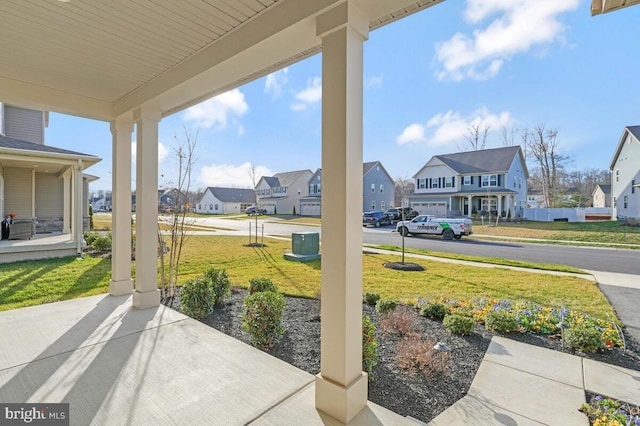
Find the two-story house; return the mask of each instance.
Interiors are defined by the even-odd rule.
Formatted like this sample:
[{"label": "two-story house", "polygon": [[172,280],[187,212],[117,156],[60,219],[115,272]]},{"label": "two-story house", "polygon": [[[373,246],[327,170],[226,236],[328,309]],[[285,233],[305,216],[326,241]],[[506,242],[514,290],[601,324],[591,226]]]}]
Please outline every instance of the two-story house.
[{"label": "two-story house", "polygon": [[208,187],[196,205],[196,212],[207,214],[239,214],[244,213],[244,210],[255,203],[256,194],[254,189],[232,188],[212,187]]},{"label": "two-story house", "polygon": [[[384,210],[393,206],[394,194],[394,181],[384,167],[379,161],[367,162],[363,164],[363,193],[362,197],[363,211],[367,211]],[[308,182],[308,196],[301,199],[300,204],[300,214],[306,216],[321,216],[322,174],[322,170],[318,169]]]},{"label": "two-story house", "polygon": [[258,206],[266,210],[267,214],[299,214],[300,199],[306,196],[307,183],[313,174],[310,169],[294,171],[279,173],[269,177],[262,176],[256,186],[256,190],[258,202]]},{"label": "two-story house", "polygon": [[459,215],[468,216],[477,213],[486,212],[494,215],[499,213],[503,216],[521,216],[527,200],[527,184],[528,172],[524,156],[519,146],[505,147],[433,156],[413,177],[415,181],[415,190],[409,197],[411,207],[422,214],[446,215],[455,216]]},{"label": "two-story house", "polygon": [[75,242],[77,251],[81,250],[83,228],[87,229],[89,225],[88,210],[88,184],[94,177],[83,173],[86,168],[100,161],[98,157],[45,145],[45,129],[48,124],[48,113],[0,103],[0,219],[10,215],[15,216],[14,223],[32,222],[32,233],[61,233],[70,235],[70,240]]},{"label": "two-story house", "polygon": [[612,219],[622,217],[640,218],[640,126],[629,126],[624,129],[616,150],[609,167],[611,173]]},{"label": "two-story house", "polygon": [[592,206],[595,208],[606,208],[611,207],[611,185],[605,184],[597,184],[592,192]]}]

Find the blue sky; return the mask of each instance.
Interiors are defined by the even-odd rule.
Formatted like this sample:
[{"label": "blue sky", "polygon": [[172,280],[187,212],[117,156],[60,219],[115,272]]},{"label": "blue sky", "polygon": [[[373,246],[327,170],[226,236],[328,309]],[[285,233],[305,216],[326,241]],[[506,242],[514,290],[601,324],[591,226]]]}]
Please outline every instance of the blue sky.
[{"label": "blue sky", "polygon": [[[591,18],[588,0],[450,0],[370,33],[364,52],[364,161],[380,160],[392,177],[412,177],[432,155],[459,152],[470,124],[491,125],[486,147],[502,146],[500,128],[526,128],[542,122],[558,130],[561,147],[573,160],[571,169],[606,169],[625,126],[640,124],[640,6]],[[175,179],[176,162],[173,150],[184,137],[184,128],[199,133],[193,186],[250,186],[249,163],[257,166],[260,175],[308,168],[314,171],[321,165],[321,54],[160,121],[160,186],[169,186]],[[111,138],[109,124],[52,113],[46,135],[46,144],[99,156],[104,160],[86,171],[101,178],[92,184],[91,190],[111,188]]]}]

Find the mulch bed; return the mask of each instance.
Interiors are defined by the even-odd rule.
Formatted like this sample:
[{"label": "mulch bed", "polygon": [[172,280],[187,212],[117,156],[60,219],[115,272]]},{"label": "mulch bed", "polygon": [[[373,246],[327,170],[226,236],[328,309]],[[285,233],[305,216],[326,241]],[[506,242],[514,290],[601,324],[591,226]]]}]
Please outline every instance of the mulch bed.
[{"label": "mulch bed", "polygon": [[[415,331],[431,342],[443,341],[450,348],[448,368],[443,372],[433,372],[427,375],[418,372],[413,374],[399,368],[396,359],[401,335],[383,332],[380,327],[380,317],[372,306],[363,305],[364,314],[370,316],[377,328],[376,337],[379,343],[378,350],[379,359],[373,373],[374,379],[369,385],[369,399],[399,414],[428,422],[465,395],[468,390],[494,334],[478,324],[470,336],[462,337],[450,334],[443,326],[441,321],[430,320],[417,315],[414,308],[402,306],[397,309],[406,309],[415,319]],[[283,320],[286,331],[279,343],[268,353],[312,374],[320,372],[320,302],[316,299],[286,297],[287,305]],[[246,294],[245,290],[237,290],[201,322],[248,344],[248,335],[241,329],[242,301]],[[640,346],[627,336],[627,350],[615,349],[593,354],[577,354],[596,360],[636,370],[640,364]],[[561,351],[561,342],[557,339],[551,339],[545,336],[526,333],[513,333],[503,336],[523,342]],[[179,294],[175,299],[162,301],[168,306],[180,311]],[[566,348],[567,353],[575,353]]]}]

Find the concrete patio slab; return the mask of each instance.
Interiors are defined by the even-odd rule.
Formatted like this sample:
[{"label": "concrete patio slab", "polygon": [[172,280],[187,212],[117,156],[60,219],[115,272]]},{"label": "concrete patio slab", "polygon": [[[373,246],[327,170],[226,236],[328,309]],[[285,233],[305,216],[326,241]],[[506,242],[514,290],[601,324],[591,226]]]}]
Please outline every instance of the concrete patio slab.
[{"label": "concrete patio slab", "polygon": [[576,387],[499,364],[483,361],[467,394],[476,398],[484,404],[489,404],[518,414],[529,419],[548,425],[589,425],[588,420],[578,409],[582,403],[586,402],[583,387]]},{"label": "concrete patio slab", "polygon": [[[198,322],[163,307],[141,311],[132,309],[129,298],[101,296],[0,313],[0,320],[5,330],[12,321],[23,320],[13,331],[11,346],[2,345],[18,352],[20,356],[4,356],[0,376],[0,402],[69,402],[71,425],[102,424],[245,424],[258,417],[314,381],[314,376]],[[60,327],[60,332],[48,337],[39,327],[52,331]],[[13,366],[6,363],[9,359],[18,360]],[[31,354],[35,354],[32,360],[24,360]]]},{"label": "concrete patio slab", "polygon": [[586,390],[605,396],[638,405],[640,405],[640,371],[636,371],[594,361],[588,359],[584,359],[584,385]]},{"label": "concrete patio slab", "polygon": [[[0,313],[0,336],[3,336],[3,346],[12,347],[12,351],[0,351],[0,369],[33,361],[126,335],[173,322],[190,318],[164,306],[152,310],[140,311],[134,315],[127,315],[131,309],[130,296],[118,296],[99,295],[13,310]],[[122,323],[126,315],[127,323]]]},{"label": "concrete patio slab", "polygon": [[505,338],[496,336],[492,340],[483,360],[503,365],[514,369],[550,379],[572,386],[581,388],[583,383],[581,358],[564,353],[519,342]]},{"label": "concrete patio slab", "polygon": [[[310,426],[336,426],[344,424],[315,409],[315,383],[309,385],[292,397],[263,415],[250,424],[257,426],[297,426],[301,425]],[[417,426],[419,423],[404,417],[376,404],[369,402],[366,408],[357,415],[348,425],[352,426]]]},{"label": "concrete patio slab", "polygon": [[540,426],[544,424],[496,406],[486,401],[482,401],[472,396],[467,395],[441,414],[427,425],[432,426],[471,425],[496,426],[512,425],[523,426]]}]

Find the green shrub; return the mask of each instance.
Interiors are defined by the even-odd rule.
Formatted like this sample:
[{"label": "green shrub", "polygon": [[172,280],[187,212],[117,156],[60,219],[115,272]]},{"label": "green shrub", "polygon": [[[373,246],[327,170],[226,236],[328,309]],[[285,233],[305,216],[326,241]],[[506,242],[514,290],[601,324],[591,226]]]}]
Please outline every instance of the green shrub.
[{"label": "green shrub", "polygon": [[249,334],[251,343],[261,349],[267,350],[273,347],[285,332],[282,322],[282,319],[285,306],[285,301],[282,295],[272,291],[258,291],[245,297],[243,304],[242,327]]},{"label": "green shrub", "polygon": [[427,302],[421,306],[420,311],[420,315],[432,319],[443,319],[446,314],[446,309],[445,305],[439,302]]},{"label": "green shrub", "polygon": [[373,368],[377,365],[378,355],[378,343],[375,337],[376,326],[372,321],[369,316],[364,316],[362,322],[362,369],[368,374],[369,380],[373,380]]},{"label": "green shrub", "polygon": [[112,240],[111,233],[108,232],[104,235],[99,235],[92,241],[91,246],[95,251],[100,252],[106,252],[111,250],[112,244]]},{"label": "green shrub", "polygon": [[504,310],[495,310],[489,312],[486,316],[485,321],[485,325],[487,329],[492,330],[499,332],[510,332],[518,330],[518,324],[516,316],[512,313]]},{"label": "green shrub", "polygon": [[470,317],[458,314],[451,314],[444,317],[443,324],[447,330],[454,334],[461,335],[468,335],[472,332],[475,325],[474,319]]},{"label": "green shrub", "polygon": [[376,311],[381,315],[385,314],[392,311],[396,309],[397,305],[397,302],[392,300],[383,300],[381,299],[376,302]]},{"label": "green shrub", "polygon": [[88,246],[92,246],[92,244],[100,235],[99,233],[95,232],[85,232],[84,235],[84,239]]},{"label": "green shrub", "polygon": [[363,302],[371,306],[375,306],[378,301],[379,299],[380,301],[380,295],[376,293],[368,293],[368,292],[363,294]]},{"label": "green shrub", "polygon": [[223,300],[231,294],[231,283],[228,277],[226,270],[222,269],[210,268],[205,272],[205,276],[209,281],[213,297],[213,301],[214,305],[220,304]]},{"label": "green shrub", "polygon": [[566,330],[564,334],[566,340],[572,348],[576,349],[582,352],[595,352],[605,347],[601,331],[600,331],[593,327],[587,327],[583,325],[577,325]]},{"label": "green shrub", "polygon": [[195,319],[201,319],[207,316],[213,308],[214,302],[211,286],[209,280],[204,277],[198,277],[187,281],[186,283],[182,285],[180,292],[180,302],[183,313]]},{"label": "green shrub", "polygon": [[250,280],[249,287],[249,293],[252,294],[258,292],[262,292],[269,291],[277,293],[278,291],[277,287],[270,279],[266,278],[254,278]]}]

